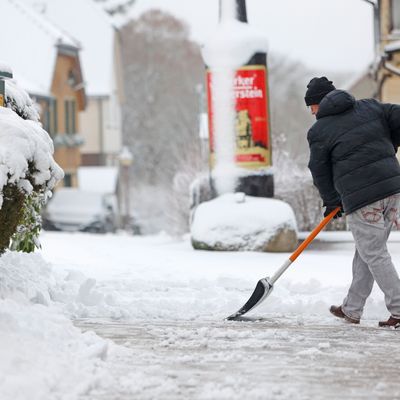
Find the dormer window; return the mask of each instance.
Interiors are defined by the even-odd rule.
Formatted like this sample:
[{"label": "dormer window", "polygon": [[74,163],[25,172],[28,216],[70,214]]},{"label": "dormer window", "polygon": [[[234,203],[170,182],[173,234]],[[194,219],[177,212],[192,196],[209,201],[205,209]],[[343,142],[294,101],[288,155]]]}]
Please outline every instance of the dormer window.
[{"label": "dormer window", "polygon": [[72,88],[74,88],[76,86],[77,82],[74,72],[71,69],[69,72],[67,81],[69,86]]},{"label": "dormer window", "polygon": [[400,0],[392,0],[391,3],[392,24],[392,31],[395,31],[400,33]]}]

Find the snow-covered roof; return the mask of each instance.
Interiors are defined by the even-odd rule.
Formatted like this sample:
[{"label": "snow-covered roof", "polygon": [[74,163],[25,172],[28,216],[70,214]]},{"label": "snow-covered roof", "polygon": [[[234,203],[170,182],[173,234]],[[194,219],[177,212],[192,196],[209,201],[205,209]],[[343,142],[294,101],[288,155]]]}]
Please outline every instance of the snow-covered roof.
[{"label": "snow-covered roof", "polygon": [[388,53],[395,52],[400,50],[400,41],[394,41],[384,47],[384,51]]},{"label": "snow-covered roof", "polygon": [[0,62],[0,73],[4,75],[2,76],[6,76],[11,77],[12,75],[12,70],[10,66],[9,65],[2,62]]},{"label": "snow-covered roof", "polygon": [[370,74],[370,67],[366,68],[368,69],[364,69],[361,71],[357,72],[353,74],[341,85],[341,89],[351,91],[351,89],[364,79]]},{"label": "snow-covered roof", "polygon": [[354,75],[343,85],[341,87],[342,89],[350,91],[356,99],[372,98],[376,96],[377,90],[377,83],[373,76],[372,69],[372,65],[369,68]]},{"label": "snow-covered roof", "polygon": [[116,191],[118,179],[118,167],[91,166],[92,167],[78,167],[78,175],[79,189],[88,192],[92,192],[108,194],[115,193]]},{"label": "snow-covered roof", "polygon": [[78,39],[81,44],[81,50],[80,55],[86,94],[90,96],[109,96],[112,90],[112,73],[114,29],[112,20],[99,4],[95,4],[93,0],[22,0],[24,4],[33,6],[37,10],[42,12],[45,17],[65,31]]},{"label": "snow-covered roof", "polygon": [[22,0],[3,0],[1,6],[1,24],[2,32],[6,32],[5,36],[0,42],[0,55],[2,60],[11,67],[17,80],[19,75],[23,76],[26,82],[33,82],[36,94],[49,95],[52,81],[57,52],[57,46],[65,46],[79,49],[79,43],[69,35],[59,29],[41,15],[29,7]]}]

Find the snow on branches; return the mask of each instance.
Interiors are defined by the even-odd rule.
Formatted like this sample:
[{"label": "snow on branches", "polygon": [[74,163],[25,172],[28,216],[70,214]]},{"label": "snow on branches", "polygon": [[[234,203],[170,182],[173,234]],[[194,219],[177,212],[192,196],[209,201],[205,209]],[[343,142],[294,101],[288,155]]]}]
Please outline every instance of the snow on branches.
[{"label": "snow on branches", "polygon": [[[48,197],[50,192],[63,177],[64,173],[53,158],[54,149],[52,141],[48,134],[39,123],[39,114],[28,94],[18,86],[13,79],[5,79],[5,107],[0,107],[0,227],[0,254],[4,252],[8,247],[12,236],[17,233],[26,232],[24,236],[19,235],[17,239],[25,242],[24,248],[30,248],[32,252],[37,243],[37,239],[40,229],[32,230],[30,226],[25,226],[27,221],[38,221],[40,217],[40,209]],[[34,243],[34,247],[26,246],[26,241]],[[19,249],[19,245],[14,242],[13,247]]]},{"label": "snow on branches", "polygon": [[13,110],[6,108],[0,108],[0,207],[3,202],[2,188],[9,183],[18,185],[21,190],[28,194],[32,193],[34,186],[39,186],[44,189],[53,189],[55,185],[63,176],[61,168],[57,165],[52,156],[54,150],[52,142],[46,131],[45,132],[37,122],[21,119]]}]

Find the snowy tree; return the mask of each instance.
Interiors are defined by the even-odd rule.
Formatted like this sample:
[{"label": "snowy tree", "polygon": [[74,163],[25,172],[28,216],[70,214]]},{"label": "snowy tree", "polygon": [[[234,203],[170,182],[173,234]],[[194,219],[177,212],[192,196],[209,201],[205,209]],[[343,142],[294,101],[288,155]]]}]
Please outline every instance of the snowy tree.
[{"label": "snowy tree", "polygon": [[[180,183],[174,186],[173,182],[182,182],[182,173],[194,175],[200,156],[200,140],[198,136],[199,96],[196,89],[204,80],[204,66],[198,45],[190,41],[188,28],[184,23],[172,16],[163,12],[154,10],[144,14],[137,20],[132,21],[121,30],[125,79],[126,102],[123,112],[124,139],[134,155],[133,175],[135,190],[135,207],[146,220],[155,218],[155,208],[160,210],[158,229],[166,229],[171,225],[169,217],[176,204],[174,198],[183,196],[188,201],[184,208],[189,212],[188,187],[184,188]],[[173,193],[171,198],[171,187],[174,187]]]},{"label": "snowy tree", "polygon": [[40,245],[37,238],[40,231],[40,209],[47,199],[57,182],[63,178],[63,172],[52,157],[54,151],[53,144],[47,132],[43,130],[39,121],[39,114],[28,94],[18,86],[14,80],[8,78],[5,83],[5,107],[0,107],[0,247],[0,255],[8,248],[13,236],[13,249],[30,252]]}]

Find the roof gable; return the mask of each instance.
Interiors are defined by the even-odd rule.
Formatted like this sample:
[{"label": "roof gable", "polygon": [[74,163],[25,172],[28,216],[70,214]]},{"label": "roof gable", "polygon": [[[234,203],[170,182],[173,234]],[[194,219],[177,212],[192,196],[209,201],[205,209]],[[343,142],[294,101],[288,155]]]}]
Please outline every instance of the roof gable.
[{"label": "roof gable", "polygon": [[38,7],[48,19],[80,41],[81,45],[81,50],[80,55],[86,94],[90,96],[107,96],[111,94],[112,90],[113,62],[113,50],[115,29],[111,19],[102,7],[90,0],[21,0],[26,4]]},{"label": "roof gable", "polygon": [[1,8],[2,20],[2,28],[3,32],[10,33],[6,40],[0,40],[0,54],[3,61],[11,67],[14,73],[14,77],[18,80],[19,73],[27,81],[35,83],[35,91],[41,93],[33,93],[43,95],[50,95],[50,91],[56,58],[59,49],[64,48],[74,49],[76,52],[79,48],[79,43],[69,35],[63,32],[41,15],[36,12],[24,3],[18,0],[3,0]]}]

